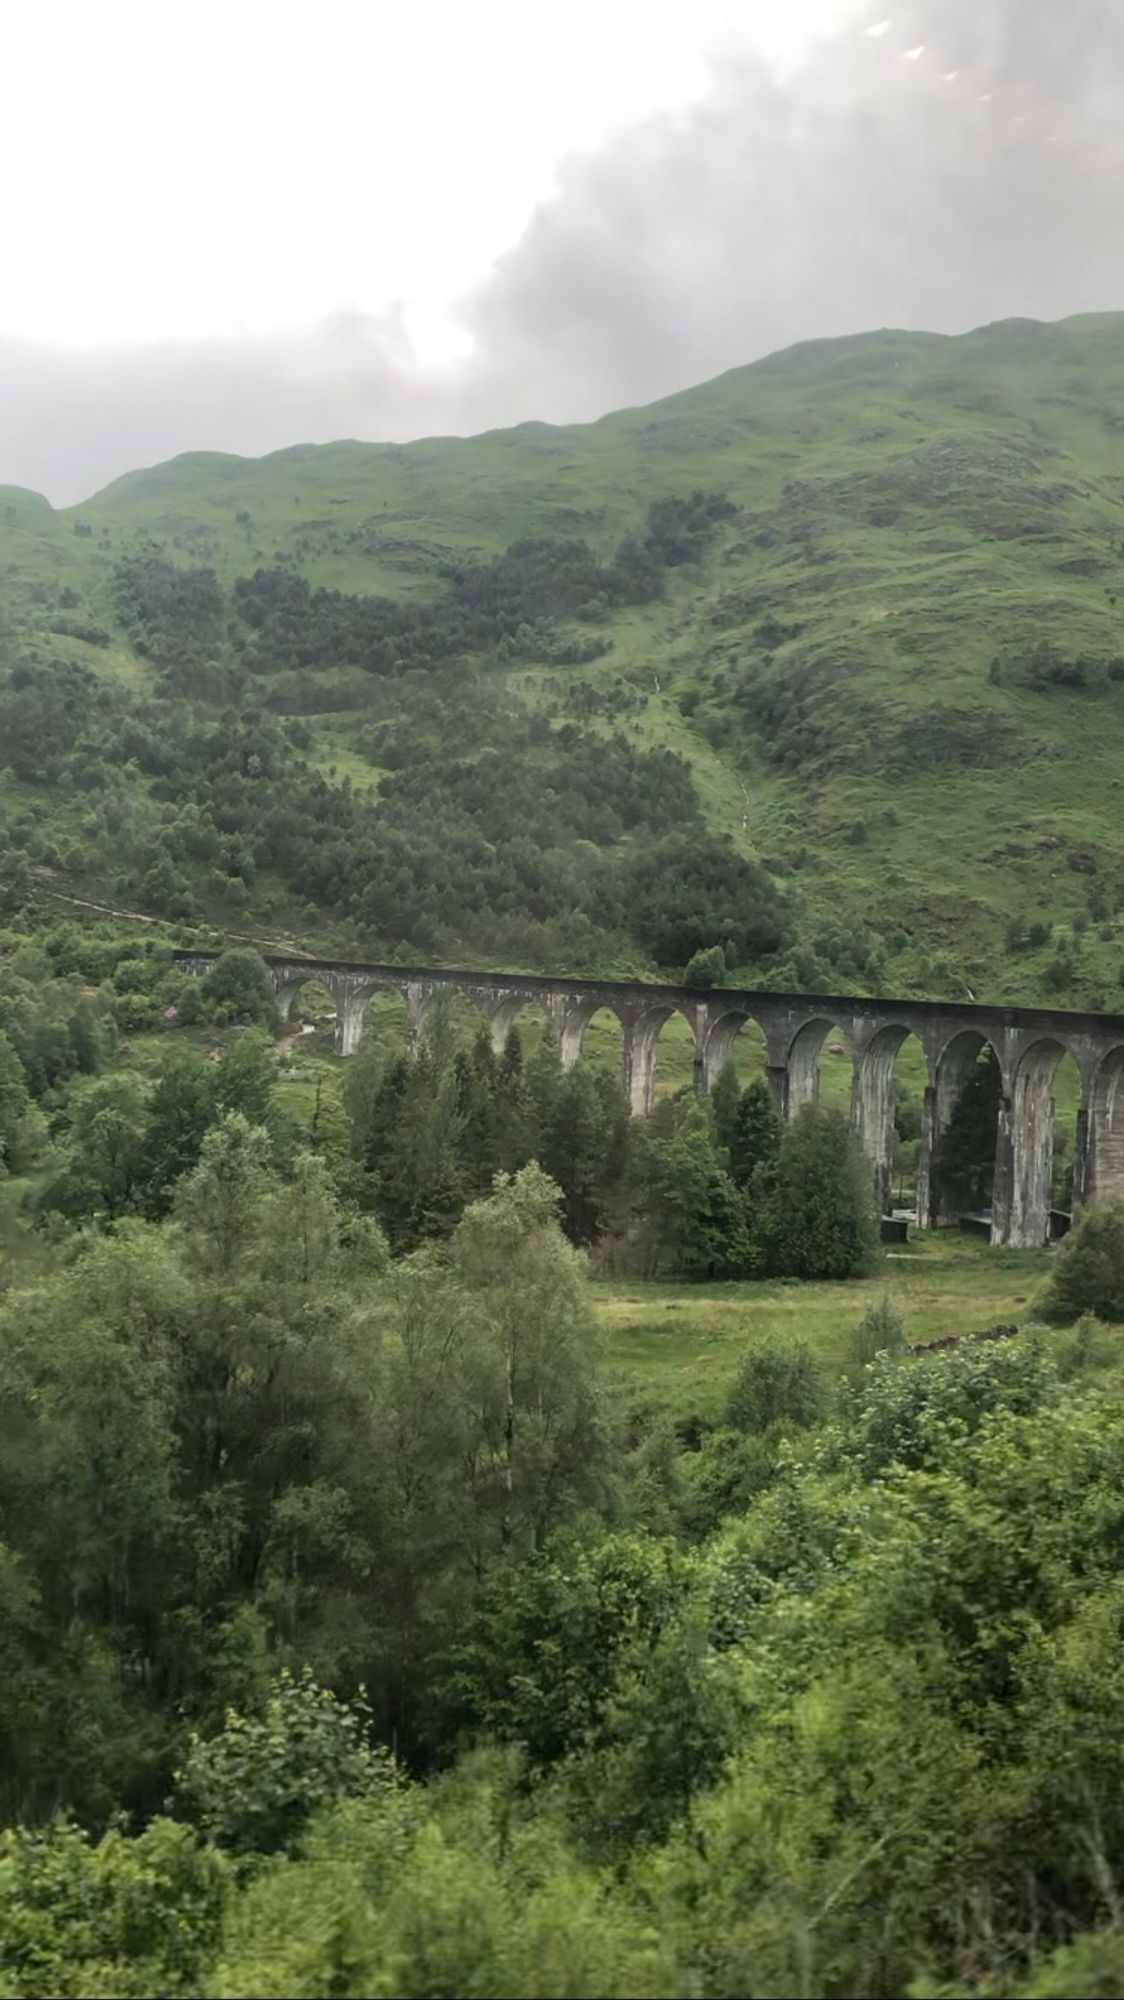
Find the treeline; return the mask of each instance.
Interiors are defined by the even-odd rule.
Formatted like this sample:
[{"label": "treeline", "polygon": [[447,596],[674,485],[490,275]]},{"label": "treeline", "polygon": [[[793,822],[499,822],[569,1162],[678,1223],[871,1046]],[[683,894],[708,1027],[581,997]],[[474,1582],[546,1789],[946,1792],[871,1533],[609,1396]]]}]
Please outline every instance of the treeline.
[{"label": "treeline", "polygon": [[[642,1121],[633,1119],[618,1078],[582,1061],[566,1071],[549,1030],[527,1062],[517,1027],[498,1056],[486,1028],[464,1047],[442,1002],[437,1002],[416,1055],[391,1060],[370,1040],[348,1064],[345,1083],[347,1133],[328,1146],[333,1188],[348,1209],[375,1218],[396,1255],[448,1238],[471,1202],[486,1197],[496,1177],[538,1162],[561,1193],[561,1222],[572,1244],[593,1247],[616,1268],[700,1279],[763,1275],[849,1277],[870,1267],[876,1240],[869,1174],[842,1116],[812,1111],[783,1134],[767,1086],[759,1080],[742,1091],[729,1068],[709,1101],[687,1092]],[[94,968],[99,957],[72,927],[52,934],[53,954],[28,952],[0,975],[0,1166],[40,1171],[28,1199],[41,1231],[58,1222],[103,1227],[134,1215],[154,1221],[169,1213],[180,1180],[195,1168],[210,1127],[234,1112],[267,1131],[275,1160],[287,1168],[303,1142],[326,1145],[316,1125],[305,1134],[277,1110],[272,1039],[278,1024],[268,969],[250,949],[227,951],[201,981],[183,976],[161,952],[116,955],[93,999],[80,1000],[59,966]],[[120,1058],[103,1068],[120,1035],[168,1026],[168,1015],[179,1024],[243,1025],[213,1064],[173,1052],[153,1082]]]},{"label": "treeline", "polygon": [[575,1245],[596,1245],[614,1268],[695,1279],[758,1276],[851,1277],[871,1268],[877,1239],[868,1171],[842,1115],[812,1109],[783,1133],[767,1085],[758,1080],[742,1091],[730,1069],[710,1101],[687,1095],[665,1103],[647,1120],[632,1120],[618,1079],[583,1062],[565,1071],[549,1030],[527,1063],[516,1027],[497,1058],[485,1028],[470,1051],[457,1047],[440,1022],[416,1055],[385,1067],[378,1050],[362,1048],[349,1067],[346,1093],[352,1114],[352,1153],[366,1180],[349,1184],[364,1206],[372,1206],[395,1249],[408,1250],[451,1231],[467,1203],[484,1195],[497,1174],[540,1162],[560,1191],[562,1225]]}]

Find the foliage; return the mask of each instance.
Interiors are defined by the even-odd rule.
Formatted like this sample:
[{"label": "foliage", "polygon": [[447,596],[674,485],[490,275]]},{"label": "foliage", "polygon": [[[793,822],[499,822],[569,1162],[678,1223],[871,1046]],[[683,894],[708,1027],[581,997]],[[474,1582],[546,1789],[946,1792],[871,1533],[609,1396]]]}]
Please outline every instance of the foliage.
[{"label": "foliage", "polygon": [[1124,1323],[1124,1201],[1117,1199],[1096,1202],[1086,1209],[1055,1255],[1045,1293],[1037,1308],[1041,1317],[1056,1324],[1067,1324],[1087,1313],[1114,1324]]},{"label": "foliage", "polygon": [[753,1251],[741,1197],[725,1168],[705,1105],[690,1101],[668,1137],[653,1133],[638,1163],[642,1204],[661,1257],[676,1275],[692,1279],[741,1276],[751,1266]]},{"label": "foliage", "polygon": [[222,1854],[198,1845],[188,1830],[157,1817],[135,1838],[114,1827],[94,1843],[74,1823],[60,1817],[41,1830],[10,1829],[0,1834],[0,1990],[10,1996],[111,1996],[139,2000],[154,1993],[190,1996],[199,1992],[216,1956],[230,1871]]},{"label": "foliage", "polygon": [[309,1820],[327,1805],[351,1795],[396,1782],[392,1764],[369,1747],[366,1734],[369,1713],[361,1690],[345,1705],[316,1683],[308,1669],[297,1679],[284,1670],[270,1688],[260,1717],[228,1710],[221,1733],[207,1740],[193,1732],[176,1775],[172,1809],[215,1845],[236,1856],[261,1856],[294,1851]]},{"label": "foliage", "polygon": [[696,950],[686,966],[683,975],[683,984],[691,988],[706,989],[721,985],[725,980],[727,969],[726,951],[722,946],[713,946],[707,949]]},{"label": "foliage", "polygon": [[237,948],[223,952],[203,977],[200,990],[207,1012],[206,1017],[222,1024],[238,1023],[275,1029],[278,1017],[270,974],[263,959],[251,949]]},{"label": "foliage", "polygon": [[881,1354],[901,1354],[907,1345],[905,1326],[889,1292],[884,1292],[880,1298],[869,1307],[852,1331],[849,1342],[851,1359],[858,1365],[864,1367]]},{"label": "foliage", "polygon": [[869,1170],[844,1115],[810,1105],[788,1126],[781,1141],[774,1178],[762,1212],[760,1224],[765,1260],[770,1271],[804,1278],[859,1276],[870,1269],[877,1251],[877,1233]]},{"label": "foliage", "polygon": [[780,1150],[781,1124],[771,1090],[764,1079],[756,1079],[742,1092],[728,1145],[731,1177],[738,1188],[747,1193],[752,1190],[759,1201],[767,1193]]},{"label": "foliage", "polygon": [[735,1430],[753,1434],[768,1432],[778,1425],[802,1430],[814,1425],[825,1413],[824,1379],[813,1355],[805,1345],[772,1343],[748,1347],[727,1397],[726,1422]]}]

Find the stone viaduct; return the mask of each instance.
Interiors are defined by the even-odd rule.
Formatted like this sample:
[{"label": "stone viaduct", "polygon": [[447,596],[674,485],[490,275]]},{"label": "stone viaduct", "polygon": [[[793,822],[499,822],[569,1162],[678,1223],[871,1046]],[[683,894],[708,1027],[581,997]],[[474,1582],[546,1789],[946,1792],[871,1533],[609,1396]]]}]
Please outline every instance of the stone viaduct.
[{"label": "stone viaduct", "polygon": [[[313,980],[330,993],[337,1012],[336,1046],[342,1055],[352,1054],[362,1037],[367,1003],[375,993],[391,992],[403,997],[410,1040],[415,1042],[439,993],[461,995],[487,1018],[498,1051],[523,1008],[538,1008],[556,1028],[564,1066],[577,1062],[593,1014],[607,1008],[623,1030],[624,1086],[634,1112],[644,1114],[654,1101],[657,1046],[662,1028],[675,1013],[687,1021],[694,1038],[695,1085],[705,1092],[715,1082],[743,1025],[756,1022],[764,1038],[768,1079],[782,1116],[790,1119],[817,1094],[819,1052],[833,1027],[848,1033],[853,1053],[852,1122],[868,1159],[883,1207],[888,1206],[894,1139],[894,1064],[904,1040],[916,1036],[927,1063],[918,1181],[917,1223],[928,1228],[941,1220],[941,1197],[933,1176],[934,1151],[979,1053],[989,1043],[999,1063],[1001,1080],[992,1217],[993,1244],[1031,1248],[1047,1241],[1050,1226],[1054,1075],[1065,1054],[1074,1057],[1081,1085],[1074,1181],[1074,1208],[1124,1186],[1124,1016],[909,1000],[777,994],[727,988],[698,990],[673,985],[568,979],[519,974],[377,966],[276,957],[268,959],[283,1019],[302,986]],[[174,958],[186,973],[205,974],[215,961],[209,956],[177,951]]]}]

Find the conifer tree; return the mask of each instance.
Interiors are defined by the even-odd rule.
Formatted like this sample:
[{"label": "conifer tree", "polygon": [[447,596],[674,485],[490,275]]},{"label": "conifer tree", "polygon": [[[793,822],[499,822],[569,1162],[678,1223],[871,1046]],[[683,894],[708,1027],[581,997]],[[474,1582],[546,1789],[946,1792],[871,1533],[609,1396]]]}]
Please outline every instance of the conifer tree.
[{"label": "conifer tree", "polygon": [[738,1104],[733,1133],[729,1146],[730,1172],[736,1186],[744,1192],[750,1192],[760,1168],[766,1182],[774,1170],[781,1142],[781,1126],[771,1090],[764,1078],[757,1078],[747,1087]]}]

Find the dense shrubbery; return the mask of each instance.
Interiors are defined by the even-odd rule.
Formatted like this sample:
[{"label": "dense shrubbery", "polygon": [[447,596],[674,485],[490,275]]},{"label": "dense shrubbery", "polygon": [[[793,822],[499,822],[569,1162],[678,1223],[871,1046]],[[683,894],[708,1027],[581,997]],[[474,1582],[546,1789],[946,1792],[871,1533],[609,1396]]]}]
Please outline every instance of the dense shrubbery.
[{"label": "dense shrubbery", "polygon": [[1118,1512],[1124,1426],[1096,1387],[1104,1352],[1073,1376],[1035,1339],[917,1362],[881,1352],[840,1400],[799,1345],[749,1347],[725,1419],[684,1454],[618,1429],[599,1369],[580,1263],[555,1225],[556,1190],[531,1166],[467,1209],[447,1252],[372,1264],[316,1159],[298,1155],[279,1173],[266,1133],[235,1112],[213,1125],[176,1199],[176,1223],[77,1242],[69,1259],[0,1308],[6,1451],[0,1461],[5,1672],[0,1687],[0,1811],[18,1824],[0,1838],[0,1986],[14,1995],[239,1993],[811,1994],[1116,1992],[1110,1859],[1123,1839]]},{"label": "dense shrubbery", "polygon": [[1100,1200],[1084,1212],[1058,1252],[1041,1306],[1042,1317],[1055,1324],[1069,1324],[1087,1314],[1116,1325],[1124,1322],[1124,1200]]},{"label": "dense shrubbery", "polygon": [[[226,1034],[220,1060],[177,1052],[153,1076],[110,1065],[115,1019],[175,978],[164,948],[63,927],[9,951],[0,976],[0,1134],[39,1114],[50,1126],[36,1259],[15,1267],[0,1307],[0,1655],[0,1990],[13,1994],[660,1994],[986,1992],[1115,1991],[1111,1858],[1123,1840],[1118,1517],[1124,1430],[1100,1384],[1119,1356],[1103,1325],[916,1359],[886,1300],[855,1331],[846,1379],[834,1382],[800,1340],[748,1341],[720,1414],[672,1429],[615,1393],[603,1370],[579,1241],[684,1274],[856,1267],[870,1254],[871,1201],[841,1120],[812,1108],[782,1132],[765,1084],[663,1102],[648,1121],[629,1121],[617,1084],[583,1065],[564,1073],[549,1036],[525,1062],[518,1038],[463,1047],[440,1010],[410,1063],[387,1062],[368,1041],[346,1071],[351,1137],[282,1111],[274,1046],[260,1026]],[[268,996],[261,962],[240,951],[221,960],[205,1005],[251,1017]],[[1057,1261],[1056,1284],[1112,1255],[1085,1231]],[[33,1083],[20,1050],[55,1060]]]}]

